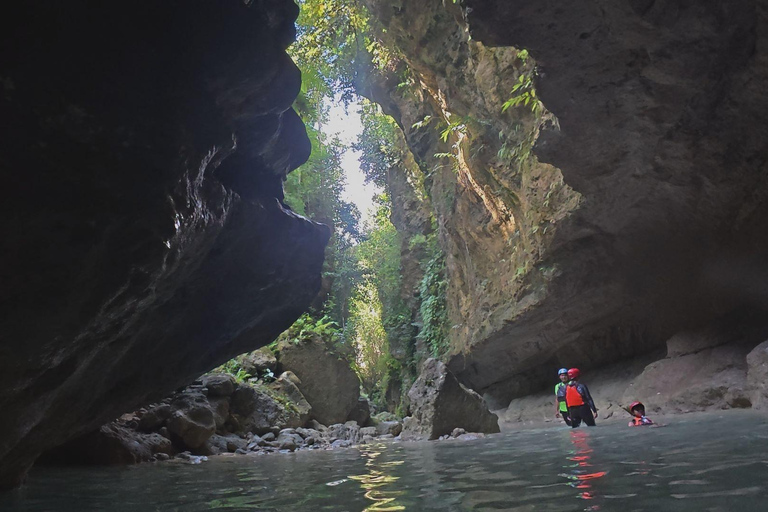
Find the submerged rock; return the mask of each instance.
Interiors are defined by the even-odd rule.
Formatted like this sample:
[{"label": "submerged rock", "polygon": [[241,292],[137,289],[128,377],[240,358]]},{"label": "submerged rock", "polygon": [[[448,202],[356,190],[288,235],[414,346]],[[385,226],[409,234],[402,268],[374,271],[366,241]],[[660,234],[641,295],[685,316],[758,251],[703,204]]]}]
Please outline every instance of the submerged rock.
[{"label": "submerged rock", "polygon": [[409,392],[413,415],[405,420],[402,434],[403,438],[419,438],[436,439],[443,435],[448,435],[456,428],[462,428],[470,432],[493,433],[499,432],[498,417],[489,411],[485,402],[481,396],[460,384],[456,378],[443,363],[435,359],[428,359],[423,365],[421,373]]}]

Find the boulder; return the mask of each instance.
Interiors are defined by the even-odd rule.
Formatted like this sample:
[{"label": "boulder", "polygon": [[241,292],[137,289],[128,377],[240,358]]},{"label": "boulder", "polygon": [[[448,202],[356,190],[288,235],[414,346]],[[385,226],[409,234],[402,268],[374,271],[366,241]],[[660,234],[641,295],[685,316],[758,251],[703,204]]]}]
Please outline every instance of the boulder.
[{"label": "boulder", "polygon": [[269,373],[276,374],[277,360],[273,352],[267,346],[242,356],[241,361],[241,368],[253,377],[263,377]]},{"label": "boulder", "polygon": [[295,373],[301,380],[298,388],[312,408],[312,417],[321,423],[327,425],[346,421],[352,411],[358,405],[359,391],[359,379],[346,361],[329,351],[318,336],[309,340],[296,343],[289,341],[284,341],[279,345],[280,361],[283,370]]},{"label": "boulder", "polygon": [[348,441],[348,442],[353,443],[357,442],[361,439],[359,426],[355,421],[350,421],[343,424],[336,424],[330,425],[326,431],[322,433],[323,438],[332,443],[338,440]]},{"label": "boulder", "polygon": [[214,416],[215,425],[217,430],[224,430],[229,414],[230,406],[228,397],[214,397],[208,399],[209,404]]},{"label": "boulder", "polygon": [[424,364],[420,375],[408,393],[413,414],[404,424],[403,437],[435,439],[451,433],[455,428],[459,427],[471,432],[492,433],[499,433],[498,417],[489,411],[485,402],[480,395],[460,384],[456,378],[443,363],[430,357]]},{"label": "boulder", "polygon": [[237,386],[235,379],[232,375],[220,373],[209,374],[202,377],[202,385],[207,388],[209,397],[226,397],[231,396]]},{"label": "boulder", "polygon": [[298,386],[301,382],[293,372],[288,371],[282,373],[275,382],[269,385],[274,391],[286,397],[296,409],[289,423],[293,423],[291,426],[295,428],[303,426],[307,423],[311,415],[312,407],[301,392]]},{"label": "boulder", "polygon": [[215,433],[216,425],[214,414],[203,394],[184,394],[178,395],[171,403],[172,412],[167,424],[168,430],[180,439],[185,446],[191,449],[199,448]]},{"label": "boulder", "polygon": [[252,432],[261,435],[271,431],[273,427],[282,428],[287,422],[288,414],[282,405],[266,392],[247,385],[241,385],[232,395],[230,403],[230,413],[231,427],[234,431],[245,432]]},{"label": "boulder", "polygon": [[155,431],[162,427],[170,416],[171,414],[171,407],[167,404],[161,404],[151,408],[146,412],[144,413],[139,421],[138,430],[145,432],[150,432]]},{"label": "boulder", "polygon": [[635,400],[640,400],[645,404],[647,411],[668,413],[700,411],[710,409],[722,409],[751,407],[751,402],[747,384],[747,364],[746,359],[749,349],[742,345],[723,345],[676,357],[662,359],[648,365],[640,375],[628,386],[620,403],[628,404]]},{"label": "boulder", "polygon": [[390,434],[395,437],[399,435],[402,431],[403,427],[402,423],[398,421],[383,421],[378,423],[375,427],[376,431],[376,435],[385,435]]},{"label": "boulder", "polygon": [[355,421],[359,426],[364,426],[370,423],[370,404],[367,398],[360,397],[356,405],[350,413],[347,420]]},{"label": "boulder", "polygon": [[768,408],[768,341],[765,341],[753,349],[747,356],[747,379],[748,391],[750,399],[754,408],[759,409]]}]

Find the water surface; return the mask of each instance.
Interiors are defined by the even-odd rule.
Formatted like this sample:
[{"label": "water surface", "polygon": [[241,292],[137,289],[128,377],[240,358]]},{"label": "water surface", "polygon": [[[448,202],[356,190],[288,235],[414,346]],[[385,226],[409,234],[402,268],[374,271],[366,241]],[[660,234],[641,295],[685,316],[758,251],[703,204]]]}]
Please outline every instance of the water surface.
[{"label": "water surface", "polygon": [[768,511],[768,418],[749,412],[672,417],[665,429],[629,428],[623,423],[574,430],[558,427],[501,434],[477,441],[373,444],[341,450],[219,458],[197,465],[164,463],[115,468],[36,468],[24,488],[0,495],[0,510],[37,511],[207,511],[211,510],[306,511],[592,511]]}]

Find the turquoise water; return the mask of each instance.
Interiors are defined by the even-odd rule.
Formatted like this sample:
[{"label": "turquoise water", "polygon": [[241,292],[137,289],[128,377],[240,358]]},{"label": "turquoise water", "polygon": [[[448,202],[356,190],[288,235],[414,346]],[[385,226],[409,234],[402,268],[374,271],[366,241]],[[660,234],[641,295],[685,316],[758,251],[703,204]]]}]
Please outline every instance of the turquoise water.
[{"label": "turquoise water", "polygon": [[197,465],[166,463],[117,468],[37,468],[24,488],[0,495],[0,510],[36,511],[201,511],[205,510],[326,511],[563,511],[768,511],[768,418],[749,412],[729,412],[725,414],[689,415],[672,418],[664,429],[628,428],[624,422],[574,430],[559,427],[502,434],[480,440],[366,445],[343,450],[219,458]]}]

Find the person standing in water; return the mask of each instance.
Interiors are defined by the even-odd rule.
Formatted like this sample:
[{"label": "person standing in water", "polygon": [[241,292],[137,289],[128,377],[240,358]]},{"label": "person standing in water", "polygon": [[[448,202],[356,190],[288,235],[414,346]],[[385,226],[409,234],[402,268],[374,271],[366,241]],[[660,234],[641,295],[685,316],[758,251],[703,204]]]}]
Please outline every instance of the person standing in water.
[{"label": "person standing in water", "polygon": [[567,368],[561,368],[558,372],[558,376],[560,380],[555,386],[556,406],[556,417],[562,417],[565,422],[568,426],[571,426],[571,422],[567,404],[566,401],[566,392],[567,384],[569,380]]},{"label": "person standing in water", "polygon": [[595,405],[587,386],[579,382],[580,372],[578,368],[570,368],[567,373],[570,380],[566,388],[566,402],[568,407],[572,428],[576,428],[580,426],[582,419],[587,426],[595,426],[595,419],[598,415],[598,410]]}]

